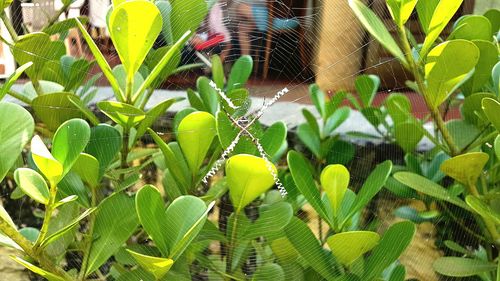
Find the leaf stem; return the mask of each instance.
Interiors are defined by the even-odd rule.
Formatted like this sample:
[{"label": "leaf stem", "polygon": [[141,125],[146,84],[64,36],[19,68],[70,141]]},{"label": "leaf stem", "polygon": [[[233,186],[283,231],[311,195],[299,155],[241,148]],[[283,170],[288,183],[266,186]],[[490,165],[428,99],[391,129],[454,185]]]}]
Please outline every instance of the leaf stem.
[{"label": "leaf stem", "polygon": [[70,2],[63,5],[60,10],[58,10],[56,14],[51,18],[49,20],[47,24],[42,30],[44,30],[52,25],[57,21],[58,21],[59,17],[67,10],[73,1],[70,1]]},{"label": "leaf stem", "polygon": [[49,197],[49,201],[46,207],[44,218],[41,230],[39,235],[33,247],[34,251],[37,252],[41,250],[42,249],[41,245],[45,239],[46,235],[47,235],[50,223],[53,213],[55,209],[55,203],[57,192],[57,187],[55,184],[51,184],[50,192]]},{"label": "leaf stem", "polygon": [[16,42],[18,41],[18,36],[10,20],[4,11],[3,10],[0,14],[0,17],[4,23],[7,30],[13,41]]},{"label": "leaf stem", "polygon": [[52,263],[50,258],[46,254],[43,250],[38,252],[34,250],[32,243],[28,240],[21,234],[12,226],[2,218],[0,216],[0,231],[13,240],[16,244],[20,246],[27,255],[38,262],[40,266],[54,274],[55,274],[69,281],[74,279],[66,273],[63,269]]},{"label": "leaf stem", "polygon": [[404,52],[408,62],[408,66],[409,70],[413,73],[415,80],[419,90],[430,113],[437,127],[441,134],[449,149],[449,153],[451,156],[455,156],[459,154],[459,151],[451,136],[439,111],[438,107],[434,106],[431,102],[428,97],[424,80],[422,79],[422,75],[412,55],[412,50],[410,45],[408,41],[406,30],[404,27],[399,27],[399,31],[400,39],[404,49]]},{"label": "leaf stem", "polygon": [[26,97],[19,93],[11,89],[8,91],[8,95],[9,95],[27,104],[27,105],[31,105],[31,100],[30,100]]},{"label": "leaf stem", "polygon": [[[96,212],[90,214],[88,225],[89,223],[89,228],[84,242],[83,253],[83,258],[81,268],[78,276],[78,280],[85,280],[90,251],[92,246],[93,240],[93,236],[94,228],[96,217]],[[97,187],[91,187],[92,196],[91,201],[91,208],[96,208],[98,200],[97,199]]]}]

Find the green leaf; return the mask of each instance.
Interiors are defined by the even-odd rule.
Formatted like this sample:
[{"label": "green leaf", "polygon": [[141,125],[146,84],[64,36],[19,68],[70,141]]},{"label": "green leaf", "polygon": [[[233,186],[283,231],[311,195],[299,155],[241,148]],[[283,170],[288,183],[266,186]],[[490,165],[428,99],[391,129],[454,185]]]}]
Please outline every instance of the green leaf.
[{"label": "green leaf", "polygon": [[239,154],[228,159],[226,165],[226,175],[230,197],[236,212],[238,213],[261,194],[265,192],[271,188],[275,182],[272,173],[277,174],[277,170],[276,167],[262,158],[251,155],[243,154]]},{"label": "green leaf", "polygon": [[30,62],[34,63],[32,67],[26,69],[25,73],[29,76],[31,80],[36,81],[40,80],[43,69],[47,64],[54,63],[51,61],[58,61],[60,57],[64,56],[66,52],[65,44],[61,41],[51,41],[49,35],[41,32],[36,32],[21,36],[20,36],[11,49],[13,55],[16,61],[20,66]]},{"label": "green leaf", "polygon": [[147,129],[153,125],[161,115],[165,114],[166,110],[177,100],[172,98],[173,99],[168,99],[156,105],[147,112],[146,115],[145,119],[141,121],[141,122],[137,128],[137,131],[134,138],[134,143],[146,133]]},{"label": "green leaf", "polygon": [[326,107],[325,103],[326,99],[324,92],[321,90],[317,84],[311,84],[309,87],[309,95],[318,112],[322,118],[326,118]]},{"label": "green leaf", "polygon": [[443,200],[453,204],[464,209],[469,210],[469,208],[465,202],[460,199],[443,187],[428,179],[419,175],[413,173],[407,172],[399,172],[394,175],[395,179],[415,190],[440,200]]},{"label": "green leaf", "polygon": [[0,103],[0,129],[0,156],[0,181],[2,181],[8,172],[17,160],[23,149],[32,136],[34,129],[34,121],[29,112],[19,105],[8,103]]},{"label": "green leaf", "polygon": [[495,140],[494,145],[495,152],[497,159],[499,159],[500,161],[500,135],[498,135]]},{"label": "green leaf", "polygon": [[246,229],[246,233],[242,234],[242,239],[247,240],[252,240],[262,236],[262,237],[266,237],[282,230],[290,221],[293,215],[293,211],[292,207],[289,203],[285,202],[278,202],[271,205],[264,205],[260,206],[259,211],[259,218],[252,223],[250,227]]},{"label": "green leaf", "polygon": [[[114,77],[116,78],[120,88],[123,92],[126,92],[127,82],[127,71],[124,66],[123,64],[120,64],[115,66],[112,70]],[[144,78],[140,72],[140,71],[134,73],[132,83],[132,92],[136,92],[144,81]]]},{"label": "green leaf", "polygon": [[99,204],[96,216],[94,228],[94,234],[96,238],[92,245],[89,253],[88,266],[85,270],[85,274],[88,275],[96,270],[108,260],[125,242],[135,231],[139,223],[136,213],[134,199],[123,193],[118,193],[106,198]]},{"label": "green leaf", "polygon": [[281,267],[277,264],[271,263],[267,263],[257,268],[257,269],[253,275],[251,280],[254,281],[284,281],[285,279],[285,273]]},{"label": "green leaf", "polygon": [[[443,103],[465,80],[469,78],[479,58],[479,50],[473,42],[459,39],[445,42],[437,46],[430,51],[427,57],[425,68],[425,77],[427,81],[427,90],[426,94],[428,97],[432,106],[437,107]],[[447,2],[449,0],[444,0],[439,3]],[[459,60],[455,59],[458,57],[463,58]]]},{"label": "green leaf", "polygon": [[80,154],[85,148],[89,141],[91,132],[88,124],[84,120],[78,119],[72,119],[62,124],[55,133],[52,142],[52,154],[57,161],[63,165],[63,177],[68,173]]},{"label": "green leaf", "polygon": [[168,256],[169,251],[166,238],[168,234],[168,230],[165,225],[167,220],[164,203],[160,193],[157,188],[151,185],[146,185],[140,189],[135,198],[135,204],[139,220],[144,228],[144,229],[153,240],[163,256]]},{"label": "green leaf", "polygon": [[488,119],[482,108],[482,100],[485,98],[495,98],[495,95],[491,93],[484,93],[475,93],[466,97],[462,105],[461,109],[462,115],[466,121],[479,127],[482,127],[488,124]]},{"label": "green leaf", "polygon": [[342,165],[336,164],[334,165],[329,165],[323,169],[320,178],[321,185],[326,194],[327,195],[331,205],[334,217],[336,217],[338,210],[340,207],[343,199],[349,185],[350,177],[349,171]]},{"label": "green leaf", "polygon": [[343,226],[347,221],[350,218],[356,213],[366,206],[370,201],[382,188],[385,184],[391,172],[392,168],[392,161],[388,160],[376,166],[374,170],[368,177],[357,195],[355,200],[352,205],[348,214],[344,220],[341,225]]},{"label": "green leaf", "polygon": [[116,96],[119,101],[125,101],[125,95],[119,86],[118,82],[114,76],[111,68],[103,55],[95,43],[90,35],[87,31],[85,26],[77,19],[76,19],[79,29],[84,38],[88,45],[90,50],[95,58],[97,63],[106,77],[110,84]]},{"label": "green leaf", "polygon": [[316,134],[315,133],[314,129],[308,124],[301,124],[297,129],[297,135],[301,141],[317,158],[321,158],[320,155],[320,145],[321,143],[320,136]]},{"label": "green leaf", "polygon": [[109,29],[110,35],[121,61],[125,67],[128,77],[132,77],[138,71],[148,52],[152,47],[162,28],[162,18],[159,10],[152,2],[144,1],[132,1],[125,2],[113,8],[109,20]]},{"label": "green leaf", "polygon": [[240,57],[234,64],[230,72],[229,78],[227,84],[227,93],[235,89],[244,88],[246,83],[252,72],[253,65],[253,61],[251,56],[246,55]]},{"label": "green leaf", "polygon": [[281,148],[283,144],[288,144],[286,143],[287,133],[287,128],[285,123],[280,121],[273,124],[265,131],[263,136],[260,139],[262,146],[266,152],[270,157],[274,159],[277,154],[279,153]]},{"label": "green leaf", "polygon": [[493,68],[498,61],[498,49],[492,42],[480,40],[473,40],[472,42],[477,46],[480,52],[479,60],[476,65],[474,73],[470,79],[466,82],[464,84],[461,88],[465,93],[465,94],[469,94],[481,91],[490,80]]},{"label": "green leaf", "polygon": [[195,32],[201,23],[205,18],[208,12],[208,8],[206,2],[203,0],[184,0],[182,1],[177,0],[173,1],[169,1],[172,7],[172,11],[170,17],[170,21],[172,33],[172,38],[174,42],[178,40],[188,31]]},{"label": "green leaf", "polygon": [[350,115],[350,108],[348,107],[342,107],[336,110],[335,110],[333,114],[329,116],[324,127],[324,136],[322,137],[330,136],[335,129],[339,127],[342,123],[346,121]]},{"label": "green leaf", "polygon": [[500,109],[500,102],[497,101],[491,98],[484,98],[482,101],[482,108],[484,112],[493,126],[500,132],[500,116],[498,113]]},{"label": "green leaf", "polygon": [[307,123],[312,130],[315,135],[320,136],[320,130],[317,119],[316,118],[310,111],[305,108],[303,108],[302,111],[302,113],[307,122]]},{"label": "green leaf", "polygon": [[45,205],[48,205],[50,195],[49,190],[45,181],[42,176],[35,171],[31,169],[25,168],[18,168],[14,174],[14,178],[18,186],[23,192],[34,200]]},{"label": "green leaf", "polygon": [[82,180],[87,183],[90,187],[95,188],[99,185],[100,178],[99,173],[100,169],[98,160],[93,156],[85,153],[81,153],[74,164],[72,169],[75,173],[79,175]]},{"label": "green leaf", "polygon": [[[427,30],[427,35],[420,51],[420,57],[426,57],[426,55],[436,40],[462,4],[463,0],[440,0],[433,11],[432,16],[429,23],[426,27],[424,25],[424,30]],[[455,58],[457,57],[466,58],[458,55]],[[436,3],[432,2],[431,6]],[[454,60],[455,64],[458,60]],[[423,6],[426,3],[422,3]]]},{"label": "green leaf", "polygon": [[129,129],[135,126],[140,122],[145,119],[146,115],[142,110],[138,108],[128,104],[114,101],[100,101],[97,105],[100,110],[116,123],[121,125],[121,126]]},{"label": "green leaf", "polygon": [[465,258],[457,257],[439,257],[433,264],[433,269],[439,273],[446,276],[459,277],[465,277],[477,275],[484,273],[490,272],[496,270],[496,265],[492,263],[476,259]]},{"label": "green leaf", "polygon": [[394,123],[396,125],[407,121],[411,115],[412,109],[410,101],[406,95],[397,93],[393,93],[384,101],[387,111]]},{"label": "green leaf", "polygon": [[45,145],[42,140],[37,134],[31,139],[31,151],[33,160],[38,168],[45,177],[49,182],[50,186],[54,186],[62,179],[63,171],[63,165],[54,158]]},{"label": "green leaf", "polygon": [[354,12],[357,17],[368,32],[386,49],[404,65],[408,64],[407,63],[403,53],[379,17],[360,0],[349,0],[349,5]]},{"label": "green leaf", "polygon": [[[378,91],[380,84],[380,78],[375,75],[361,75],[356,77],[355,82],[355,87],[364,106],[365,107],[370,107]],[[398,1],[396,0],[389,0],[392,2]]]},{"label": "green leaf", "polygon": [[405,152],[410,153],[414,151],[420,142],[423,137],[423,132],[418,128],[421,128],[417,124],[415,120],[410,121],[397,124],[394,128],[394,135],[397,143]]},{"label": "green leaf", "polygon": [[417,0],[387,0],[387,5],[391,14],[392,17],[397,25],[401,27],[406,23],[413,11],[417,3]]},{"label": "green leaf", "polygon": [[71,102],[69,98],[75,96],[75,94],[66,92],[57,92],[42,95],[37,97],[32,100],[32,107],[36,115],[47,127],[51,131],[55,131],[60,127],[62,123],[74,118],[82,118],[84,117],[81,111]]},{"label": "green leaf", "polygon": [[122,139],[119,131],[113,127],[109,125],[105,124],[99,124],[91,129],[90,139],[86,148],[85,147],[85,152],[93,156],[98,160],[99,164],[99,179],[103,176],[106,170],[114,159],[115,159],[122,146]]},{"label": "green leaf", "polygon": [[16,262],[22,265],[31,271],[39,275],[44,278],[45,278],[49,281],[65,281],[65,279],[61,277],[49,272],[42,269],[18,257],[12,256],[10,257]]},{"label": "green leaf", "polygon": [[485,17],[490,21],[491,25],[492,29],[491,27],[492,32],[491,36],[494,36],[494,33],[498,32],[498,31],[500,28],[500,10],[498,9],[493,8],[485,12],[483,15]]},{"label": "green leaf", "polygon": [[2,86],[0,90],[0,102],[3,98],[14,84],[24,72],[27,69],[33,65],[33,62],[28,62],[16,68],[16,69],[13,74],[10,75]]},{"label": "green leaf", "polygon": [[211,57],[212,69],[212,79],[216,85],[219,89],[223,89],[225,77],[223,64],[219,55],[216,54]]},{"label": "green leaf", "polygon": [[380,237],[376,232],[366,231],[352,231],[346,232],[338,233],[327,238],[327,243],[332,252],[336,258],[339,262],[346,266],[350,265],[361,256],[366,253],[372,249],[379,243]]},{"label": "green leaf", "polygon": [[496,224],[500,225],[500,214],[480,199],[477,197],[470,195],[469,194],[466,198],[466,203],[478,214],[482,217],[487,219],[489,220],[493,220]]},{"label": "green leaf", "polygon": [[430,0],[426,1],[417,1],[416,9],[417,11],[420,24],[425,34],[429,34],[429,25],[432,18],[435,10],[440,1],[441,0]]},{"label": "green leaf", "polygon": [[206,77],[201,76],[197,80],[197,87],[200,97],[203,102],[204,106],[207,111],[213,115],[215,115],[218,109],[219,101],[218,94],[212,86],[210,86],[210,80]]},{"label": "green leaf", "polygon": [[391,265],[405,250],[409,245],[413,238],[416,229],[414,224],[408,221],[395,223],[385,232],[377,246],[372,251],[371,255],[366,259],[364,275],[362,280],[371,280],[381,275],[385,268]]},{"label": "green leaf", "polygon": [[442,172],[465,185],[470,186],[476,185],[477,180],[482,173],[484,167],[489,159],[489,155],[485,153],[481,152],[472,152],[453,157],[446,160],[441,164],[440,169]]},{"label": "green leaf", "polygon": [[174,262],[172,259],[155,257],[142,254],[135,252],[131,250],[127,249],[126,251],[132,255],[132,256],[142,268],[149,272],[155,276],[156,280],[159,280],[168,273]]},{"label": "green leaf", "polygon": [[44,28],[43,32],[49,35],[54,35],[63,33],[73,28],[78,28],[78,24],[76,19],[78,19],[81,23],[86,24],[87,24],[88,20],[88,18],[84,16],[74,18],[70,18],[56,22],[53,24]]},{"label": "green leaf", "polygon": [[90,121],[92,125],[97,126],[100,122],[96,115],[92,112],[92,110],[88,108],[84,101],[81,100],[79,96],[73,95],[68,95],[67,97],[72,104],[78,109],[79,109],[86,119]]},{"label": "green leaf", "polygon": [[492,37],[492,27],[490,21],[486,17],[479,15],[466,15],[461,17],[456,21],[454,25],[454,29],[450,35],[450,39],[480,40],[491,41]]},{"label": "green leaf", "polygon": [[82,220],[95,211],[95,208],[91,208],[86,210],[79,216],[73,220],[57,231],[53,233],[47,237],[42,241],[41,242],[40,247],[47,247],[48,245],[61,238],[69,231],[73,229],[74,227],[78,226],[81,220]]},{"label": "green leaf", "polygon": [[213,206],[215,202],[213,202],[207,207],[203,201],[203,200],[193,196],[181,196],[173,201],[166,210],[167,221],[165,223],[165,228],[168,232],[166,243],[169,249],[169,257],[175,261],[178,260],[188,246],[196,237],[202,229],[207,219],[207,214]]},{"label": "green leaf", "polygon": [[194,112],[185,117],[179,124],[178,133],[178,142],[185,156],[192,174],[193,175],[197,174],[201,165],[202,164],[214,138],[216,135],[216,125],[215,118],[210,114],[206,112]]},{"label": "green leaf", "polygon": [[304,261],[324,278],[327,280],[335,280],[334,270],[335,266],[332,255],[325,251],[309,228],[306,223],[295,217],[293,217],[289,224],[285,228],[286,235],[294,247],[304,259]]}]

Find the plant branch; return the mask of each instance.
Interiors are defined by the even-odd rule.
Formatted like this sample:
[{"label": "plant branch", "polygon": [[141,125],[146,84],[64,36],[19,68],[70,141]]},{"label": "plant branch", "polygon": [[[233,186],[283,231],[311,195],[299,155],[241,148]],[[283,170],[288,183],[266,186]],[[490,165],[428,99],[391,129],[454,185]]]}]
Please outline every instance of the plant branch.
[{"label": "plant branch", "polygon": [[47,234],[52,216],[55,209],[55,202],[57,194],[57,187],[55,184],[51,184],[49,199],[49,201],[46,207],[44,218],[41,230],[39,235],[33,247],[36,252],[40,251],[42,249],[40,244],[44,241]]},{"label": "plant branch", "polygon": [[[90,215],[88,225],[89,223],[89,228],[84,241],[83,252],[83,258],[81,268],[78,276],[78,280],[85,280],[87,267],[91,249],[93,241],[93,235],[96,217],[96,213],[92,212]],[[96,208],[98,200],[97,199],[97,187],[91,187],[92,196],[91,201],[91,208]]]},{"label": "plant branch", "polygon": [[31,105],[31,100],[30,100],[26,97],[19,93],[11,89],[8,91],[8,95],[9,95],[27,104],[27,105]]},{"label": "plant branch", "polygon": [[4,23],[6,28],[12,39],[15,43],[18,39],[18,36],[10,20],[4,11],[3,10],[0,14],[0,17]]},{"label": "plant branch", "polygon": [[62,6],[60,10],[56,11],[58,12],[51,18],[50,18],[47,24],[42,30],[44,30],[52,25],[56,22],[57,22],[60,16],[68,9],[72,2],[69,3],[65,4],[64,3],[63,8]]}]

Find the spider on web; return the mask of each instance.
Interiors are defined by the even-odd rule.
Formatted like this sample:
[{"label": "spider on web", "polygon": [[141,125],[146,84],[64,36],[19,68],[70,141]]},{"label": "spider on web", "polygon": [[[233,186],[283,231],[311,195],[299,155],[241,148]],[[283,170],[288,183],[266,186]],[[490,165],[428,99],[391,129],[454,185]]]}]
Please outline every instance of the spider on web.
[{"label": "spider on web", "polygon": [[[209,178],[215,175],[229,155],[234,149],[238,143],[242,136],[247,136],[256,147],[261,157],[265,160],[267,169],[269,170],[282,197],[283,197],[288,193],[279,179],[277,174],[272,167],[273,164],[270,161],[268,155],[262,146],[259,139],[252,134],[249,130],[252,125],[261,118],[267,108],[271,106],[276,102],[284,95],[289,92],[288,88],[285,88],[280,91],[268,102],[264,102],[263,106],[258,110],[253,119],[250,119],[246,116],[235,119],[222,107],[221,108],[233,125],[239,129],[239,132],[227,148],[223,152],[220,158],[216,161],[214,165],[204,177],[201,181],[207,184]],[[237,109],[240,107],[235,106],[222,90],[217,87],[215,83],[211,80],[210,84],[227,104],[230,108]]]}]

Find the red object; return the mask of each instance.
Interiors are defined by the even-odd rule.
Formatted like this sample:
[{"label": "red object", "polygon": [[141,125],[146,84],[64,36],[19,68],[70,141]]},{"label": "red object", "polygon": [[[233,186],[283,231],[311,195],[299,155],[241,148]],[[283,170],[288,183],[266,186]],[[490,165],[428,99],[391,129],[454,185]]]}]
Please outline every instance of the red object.
[{"label": "red object", "polygon": [[198,51],[202,51],[216,46],[224,42],[225,40],[225,36],[219,33],[218,33],[210,36],[209,37],[206,41],[200,44],[194,45],[195,50]]}]

